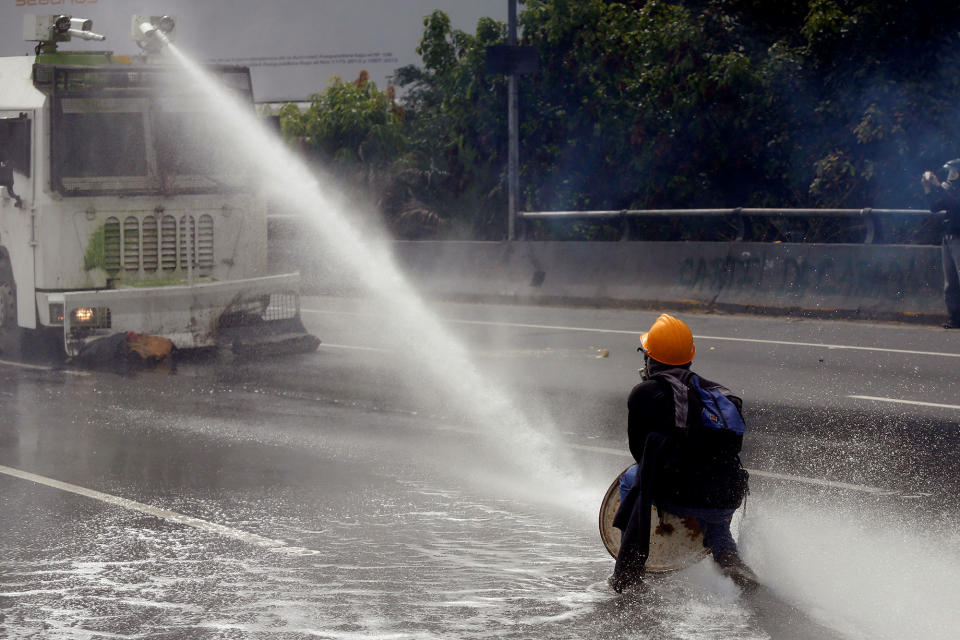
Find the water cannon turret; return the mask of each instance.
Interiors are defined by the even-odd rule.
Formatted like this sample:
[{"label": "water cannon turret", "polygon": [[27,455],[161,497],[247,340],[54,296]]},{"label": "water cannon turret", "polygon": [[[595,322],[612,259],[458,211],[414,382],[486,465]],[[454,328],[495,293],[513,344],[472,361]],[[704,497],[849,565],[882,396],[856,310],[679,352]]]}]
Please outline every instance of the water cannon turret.
[{"label": "water cannon turret", "polygon": [[75,18],[70,17],[70,23],[71,25],[67,32],[70,36],[88,40],[102,41],[107,38],[103,35],[91,32],[93,21],[89,19]]},{"label": "water cannon turret", "polygon": [[159,16],[153,16],[133,15],[132,20],[132,39],[148,54],[157,54],[168,44],[173,41],[176,24],[175,18],[169,15]]},{"label": "water cannon turret", "polygon": [[73,36],[86,40],[106,40],[105,36],[92,31],[92,20],[59,14],[49,15],[40,15],[28,14],[24,16],[23,29],[23,36],[26,41],[34,41],[38,43],[36,49],[38,55],[42,52],[52,52],[56,50],[57,43],[70,41]]}]

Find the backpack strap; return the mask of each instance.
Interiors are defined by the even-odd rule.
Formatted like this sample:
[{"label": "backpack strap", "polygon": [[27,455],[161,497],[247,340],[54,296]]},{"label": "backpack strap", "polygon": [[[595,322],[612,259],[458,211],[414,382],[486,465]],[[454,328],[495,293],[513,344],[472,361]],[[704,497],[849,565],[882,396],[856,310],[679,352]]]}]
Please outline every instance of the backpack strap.
[{"label": "backpack strap", "polygon": [[675,427],[681,431],[686,432],[688,427],[688,417],[690,402],[690,395],[691,390],[689,382],[691,376],[696,375],[688,369],[670,369],[653,374],[650,379],[660,379],[670,387],[673,396],[675,411]]}]

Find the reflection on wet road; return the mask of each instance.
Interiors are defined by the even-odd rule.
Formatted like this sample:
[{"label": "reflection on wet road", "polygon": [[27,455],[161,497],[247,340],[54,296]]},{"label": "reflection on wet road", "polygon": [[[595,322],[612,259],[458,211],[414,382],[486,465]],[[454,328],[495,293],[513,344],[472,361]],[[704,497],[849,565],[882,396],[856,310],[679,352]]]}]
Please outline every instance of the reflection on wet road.
[{"label": "reflection on wet road", "polygon": [[[195,511],[218,511],[232,525],[272,529],[287,539],[320,551],[308,558],[279,556],[220,536],[115,509],[62,501],[62,523],[45,544],[36,539],[38,528],[48,530],[52,514],[17,510],[26,516],[4,532],[3,591],[6,631],[13,637],[30,637],[41,629],[55,637],[90,637],[90,632],[136,637],[233,637],[232,632],[269,637],[529,637],[574,638],[653,634],[657,637],[708,638],[764,638],[749,607],[739,602],[736,589],[705,565],[657,584],[646,595],[613,598],[605,586],[610,560],[596,552],[595,532],[555,521],[508,500],[475,502],[463,494],[411,482],[399,482],[390,487],[363,486],[297,518],[288,511],[290,496],[247,496],[244,504],[191,505]],[[638,614],[637,608],[657,611],[656,617]],[[265,521],[264,513],[285,514]]]},{"label": "reflection on wet road", "polygon": [[[936,483],[942,452],[926,451],[888,465],[876,451],[913,452],[918,438],[953,447],[955,416],[931,406],[906,421],[895,413],[875,414],[852,399],[826,399],[820,386],[833,380],[794,377],[804,364],[778,358],[761,372],[755,347],[720,354],[733,381],[752,395],[754,439],[746,464],[768,474],[755,476],[740,539],[745,555],[771,589],[747,599],[707,561],[678,574],[655,578],[644,592],[615,596],[604,583],[613,565],[596,534],[596,510],[607,483],[625,465],[622,400],[636,376],[632,338],[571,337],[552,331],[472,325],[464,336],[486,370],[548,416],[550,441],[572,453],[576,464],[549,481],[550,469],[532,474],[525,451],[506,452],[496,431],[470,422],[460,406],[421,384],[412,364],[392,354],[374,320],[326,313],[311,329],[340,348],[266,362],[182,361],[172,374],[72,373],[0,366],[0,464],[87,490],[66,490],[7,472],[0,475],[0,635],[13,638],[745,638],[904,637],[948,638],[958,622],[950,597],[958,591],[957,500]],[[948,385],[956,370],[932,364],[926,400],[946,405],[936,380]],[[592,323],[650,324],[647,315],[595,313]],[[538,322],[516,317],[516,324],[559,325],[553,311],[516,309],[516,314],[542,314]],[[870,368],[873,355],[855,354],[849,368]],[[826,480],[827,485],[790,482],[789,475]],[[719,365],[706,346],[701,357],[706,370]],[[843,481],[878,488],[879,492],[846,490]],[[794,389],[778,406],[771,390]],[[754,319],[753,336],[772,327]],[[609,349],[609,357],[597,359],[597,346]],[[135,501],[142,510],[108,497]],[[912,438],[896,435],[913,427]]]}]

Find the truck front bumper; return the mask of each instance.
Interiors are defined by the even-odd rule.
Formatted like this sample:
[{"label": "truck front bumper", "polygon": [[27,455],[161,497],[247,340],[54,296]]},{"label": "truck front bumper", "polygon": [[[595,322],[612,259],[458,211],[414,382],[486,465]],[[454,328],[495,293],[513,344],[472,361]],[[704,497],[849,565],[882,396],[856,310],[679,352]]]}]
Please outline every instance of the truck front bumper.
[{"label": "truck front bumper", "polygon": [[300,321],[299,274],[295,273],[233,281],[122,289],[75,291],[58,293],[38,292],[37,299],[41,322],[48,325],[59,323],[62,316],[64,343],[67,355],[77,356],[86,344],[105,336],[131,331],[169,338],[179,350],[215,346],[227,339],[233,342],[236,336],[264,333],[275,337],[281,327],[284,333],[297,332],[307,335]]}]

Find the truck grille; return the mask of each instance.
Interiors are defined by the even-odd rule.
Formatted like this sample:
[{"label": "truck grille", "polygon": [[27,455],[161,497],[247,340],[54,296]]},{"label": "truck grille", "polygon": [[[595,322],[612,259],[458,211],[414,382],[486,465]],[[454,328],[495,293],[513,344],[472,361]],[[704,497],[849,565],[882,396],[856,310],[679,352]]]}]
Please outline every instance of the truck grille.
[{"label": "truck grille", "polygon": [[142,217],[128,216],[121,221],[118,217],[109,217],[105,222],[103,232],[104,248],[103,257],[104,268],[110,276],[117,276],[122,270],[126,276],[153,275],[163,272],[170,274],[178,272],[186,273],[191,262],[195,275],[204,276],[212,273],[214,265],[214,222],[211,215],[202,213],[199,217],[184,215],[177,218],[172,215],[155,216],[147,215]]}]

